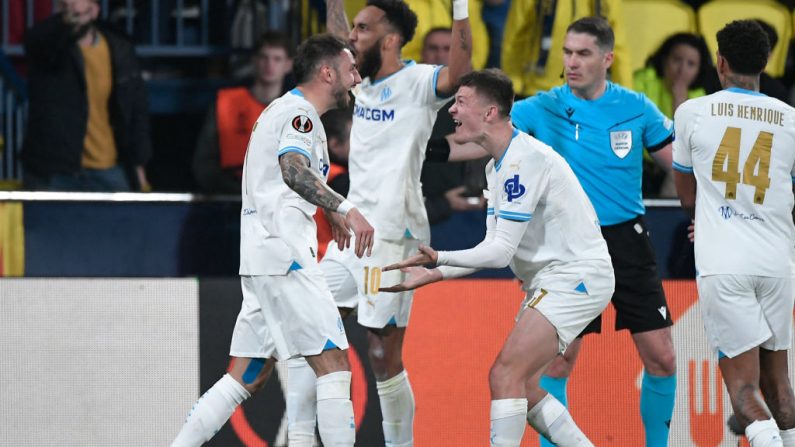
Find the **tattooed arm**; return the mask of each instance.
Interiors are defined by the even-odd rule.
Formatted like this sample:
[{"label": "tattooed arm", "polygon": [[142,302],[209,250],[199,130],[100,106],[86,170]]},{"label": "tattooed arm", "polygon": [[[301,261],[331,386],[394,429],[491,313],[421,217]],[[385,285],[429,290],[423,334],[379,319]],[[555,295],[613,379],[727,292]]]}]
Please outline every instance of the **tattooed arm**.
[{"label": "tattooed arm", "polygon": [[348,41],[351,28],[344,9],[343,0],[326,0],[327,14],[326,28],[329,33],[340,37],[346,41]]},{"label": "tattooed arm", "polygon": [[279,160],[281,170],[284,181],[290,189],[309,202],[326,210],[332,211],[336,211],[344,198],[329,187],[322,178],[311,169],[305,156],[295,152],[289,152],[282,155]]},{"label": "tattooed arm", "polygon": [[[345,200],[342,196],[331,189],[326,183],[309,165],[306,157],[298,153],[289,152],[282,155],[279,159],[283,179],[287,186],[307,201],[321,208],[329,214],[335,214]],[[355,236],[355,253],[359,258],[366,252],[369,257],[372,250],[374,230],[370,224],[356,208],[350,208],[344,216],[345,230],[338,228],[334,231],[334,237],[340,247],[344,245],[349,247],[350,234],[351,229]],[[330,219],[329,222],[338,223],[339,219]]]},{"label": "tattooed arm", "polygon": [[461,20],[454,20],[452,28],[452,39],[449,57],[449,65],[440,70],[437,81],[437,93],[441,95],[449,95],[455,93],[460,78],[472,70],[471,58],[472,54],[472,34],[469,19],[467,18]]}]

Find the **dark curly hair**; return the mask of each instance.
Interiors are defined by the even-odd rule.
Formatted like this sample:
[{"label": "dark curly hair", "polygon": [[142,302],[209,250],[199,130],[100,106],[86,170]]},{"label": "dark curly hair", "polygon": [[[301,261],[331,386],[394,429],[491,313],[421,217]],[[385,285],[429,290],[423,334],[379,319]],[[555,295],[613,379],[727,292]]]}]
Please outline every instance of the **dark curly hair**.
[{"label": "dark curly hair", "polygon": [[744,75],[758,75],[764,70],[771,49],[768,36],[756,20],[738,20],[727,24],[724,28],[717,32],[718,50],[721,56],[725,58],[733,72]]},{"label": "dark curly hair", "polygon": [[414,36],[418,22],[418,19],[416,15],[403,0],[368,0],[367,6],[373,6],[385,12],[385,20],[401,35],[402,41],[402,46],[411,41]]},{"label": "dark curly hair", "polygon": [[664,69],[665,63],[674,48],[680,45],[687,45],[697,50],[699,54],[700,60],[698,74],[689,87],[689,89],[698,88],[704,88],[711,70],[713,68],[708,48],[704,40],[701,36],[689,33],[676,33],[667,38],[655,52],[646,60],[646,67],[654,67],[657,77],[661,80],[664,76]]}]

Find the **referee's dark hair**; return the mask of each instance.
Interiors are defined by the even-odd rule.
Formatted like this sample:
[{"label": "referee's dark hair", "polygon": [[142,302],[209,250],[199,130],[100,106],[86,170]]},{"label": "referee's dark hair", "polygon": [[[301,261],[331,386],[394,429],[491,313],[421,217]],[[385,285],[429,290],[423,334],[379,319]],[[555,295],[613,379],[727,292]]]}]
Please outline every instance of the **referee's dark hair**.
[{"label": "referee's dark hair", "polygon": [[567,29],[567,33],[581,33],[590,35],[596,38],[596,43],[603,52],[613,51],[615,43],[614,33],[607,20],[602,17],[594,16],[589,17],[584,17],[577,20],[570,24]]},{"label": "referee's dark hair", "polygon": [[373,6],[384,11],[386,20],[392,28],[400,34],[402,40],[401,47],[410,41],[414,36],[418,22],[417,15],[413,12],[405,1],[401,0],[368,0],[367,6]]},{"label": "referee's dark hair", "polygon": [[505,118],[509,117],[513,105],[514,93],[513,87],[511,79],[500,70],[495,68],[485,69],[471,72],[463,76],[460,80],[459,86],[464,86],[473,88],[478,95],[482,96],[495,103],[501,117]]},{"label": "referee's dark hair", "polygon": [[349,43],[338,37],[327,33],[313,36],[305,40],[297,49],[293,70],[297,84],[309,82],[323,64],[334,66],[335,70],[338,69],[336,59],[344,49],[348,49],[351,53],[355,55],[355,51]]},{"label": "referee's dark hair", "polygon": [[771,48],[768,36],[756,20],[737,20],[727,24],[724,28],[717,32],[718,52],[727,62],[732,72],[742,75],[759,75],[765,68]]}]

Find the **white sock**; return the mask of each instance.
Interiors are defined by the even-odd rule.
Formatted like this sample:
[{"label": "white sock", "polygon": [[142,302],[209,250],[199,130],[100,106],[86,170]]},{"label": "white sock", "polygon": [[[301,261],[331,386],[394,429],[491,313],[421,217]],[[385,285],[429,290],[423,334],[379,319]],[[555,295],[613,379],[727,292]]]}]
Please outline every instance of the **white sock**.
[{"label": "white sock", "polygon": [[755,421],[748,425],[745,430],[746,437],[747,437],[751,447],[783,447],[782,439],[780,435],[778,427],[773,419],[768,419],[770,420]]},{"label": "white sock", "polygon": [[548,393],[546,396],[527,412],[527,421],[537,432],[543,435],[555,445],[562,447],[593,447],[593,445],[575,423],[567,409],[556,399]]},{"label": "white sock", "polygon": [[383,382],[376,382],[383,420],[382,422],[386,446],[393,447],[413,447],[413,424],[415,408],[415,401],[411,386],[405,369],[395,376]]},{"label": "white sock", "polygon": [[249,392],[229,374],[225,375],[200,397],[189,413],[181,430],[170,447],[196,447],[200,446],[212,438],[222,427],[241,403],[250,396]]},{"label": "white sock", "polygon": [[331,373],[317,378],[317,418],[321,439],[325,447],[353,447],[355,440],[355,424],[352,403],[350,399],[351,372],[344,371]]},{"label": "white sock", "polygon": [[795,447],[795,428],[785,430],[780,430],[780,435],[784,447]]},{"label": "white sock", "polygon": [[304,357],[288,359],[287,398],[288,436],[288,444],[292,447],[313,447],[315,439],[316,400],[316,375]]},{"label": "white sock", "polygon": [[524,420],[527,413],[527,399],[522,398],[518,399],[500,399],[491,401],[491,426],[490,447],[519,447],[524,433],[525,424]]}]

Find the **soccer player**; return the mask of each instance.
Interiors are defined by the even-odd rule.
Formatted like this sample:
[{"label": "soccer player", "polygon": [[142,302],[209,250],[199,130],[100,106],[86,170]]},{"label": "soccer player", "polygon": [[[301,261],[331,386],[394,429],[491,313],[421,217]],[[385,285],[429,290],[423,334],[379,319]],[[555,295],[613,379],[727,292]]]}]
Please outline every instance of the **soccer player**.
[{"label": "soccer player", "polygon": [[[379,293],[379,284],[389,282],[400,282],[400,271],[382,275],[381,267],[415,252],[420,242],[429,242],[430,231],[420,185],[421,168],[428,140],[438,111],[449,99],[460,77],[471,70],[470,60],[472,48],[466,0],[453,0],[453,42],[450,52],[449,66],[434,66],[401,60],[401,47],[413,38],[418,19],[403,0],[371,0],[356,16],[350,29],[341,0],[328,0],[328,30],[349,39],[358,52],[363,83],[354,91],[355,99],[349,159],[351,190],[349,197],[372,222],[378,236],[373,245],[372,258],[358,259],[349,250],[341,251],[332,243],[320,264],[337,304],[346,315],[353,308],[358,308],[358,323],[368,328],[369,358],[377,383],[386,445],[393,447],[411,447],[413,443],[414,397],[402,360],[402,345],[412,302],[412,292],[393,294]],[[288,395],[288,436],[291,446],[309,446],[314,438],[314,374],[302,361],[289,362]]]},{"label": "soccer player", "polygon": [[778,100],[759,93],[760,75],[767,62],[769,42],[762,28],[753,20],[733,21],[718,32],[717,72],[724,90],[685,102],[675,113],[676,138],[673,154],[676,184],[682,205],[695,220],[695,251],[699,300],[707,336],[719,359],[718,363],[731,400],[732,408],[752,447],[795,446],[795,400],[789,378],[787,357],[792,335],[793,289],[795,258],[795,226],[793,222],[793,185],[795,181],[795,109]]},{"label": "soccer player", "polygon": [[[539,432],[559,446],[592,446],[561,403],[538,386],[540,373],[607,306],[614,289],[614,278],[606,243],[600,233],[595,211],[574,174],[563,158],[548,146],[512,127],[509,115],[514,95],[511,80],[499,70],[491,69],[471,73],[463,77],[450,112],[457,124],[454,136],[456,143],[476,142],[494,158],[486,166],[488,207],[485,239],[475,247],[467,250],[444,252],[420,245],[420,254],[384,268],[385,271],[400,268],[411,273],[406,281],[385,291],[403,291],[444,279],[469,274],[478,268],[501,268],[509,265],[519,279],[526,294],[515,325],[491,369],[489,379],[491,398],[491,447],[519,447],[524,432],[525,418]],[[410,267],[434,264],[442,266],[431,270]]]},{"label": "soccer player", "polygon": [[[674,126],[646,97],[607,81],[607,72],[613,61],[614,32],[603,18],[587,17],[569,24],[564,44],[565,84],[516,103],[512,112],[514,125],[557,150],[570,165],[596,210],[615,270],[616,288],[612,301],[617,313],[616,329],[628,329],[644,366],[640,400],[640,411],[645,430],[646,446],[667,446],[676,388],[675,357],[670,328],[672,322],[656,266],[655,256],[643,218],[644,210],[641,190],[643,147],[665,168],[669,170]],[[569,347],[567,352],[553,363],[542,380],[542,386],[566,405],[566,383],[582,343],[579,338]],[[598,318],[584,332],[600,332],[602,318]]]},{"label": "soccer player", "polygon": [[241,402],[263,387],[272,369],[274,359],[284,360],[303,355],[317,376],[317,417],[321,437],[328,446],[354,446],[355,430],[350,392],[351,375],[346,352],[348,345],[341,319],[316,261],[317,239],[313,215],[318,206],[325,210],[334,229],[335,239],[341,246],[350,244],[349,228],[355,233],[355,254],[361,256],[372,249],[373,229],[357,209],[326,185],[329,162],[325,134],[319,116],[327,110],[347,104],[351,88],[361,81],[352,52],[347,42],[332,35],[320,35],[308,39],[299,47],[294,69],[299,86],[270,104],[257,121],[252,131],[243,171],[241,226],[241,279],[243,300],[229,351],[234,361],[231,372],[225,375],[197,401],[172,446],[199,446],[211,438],[222,426]]}]

